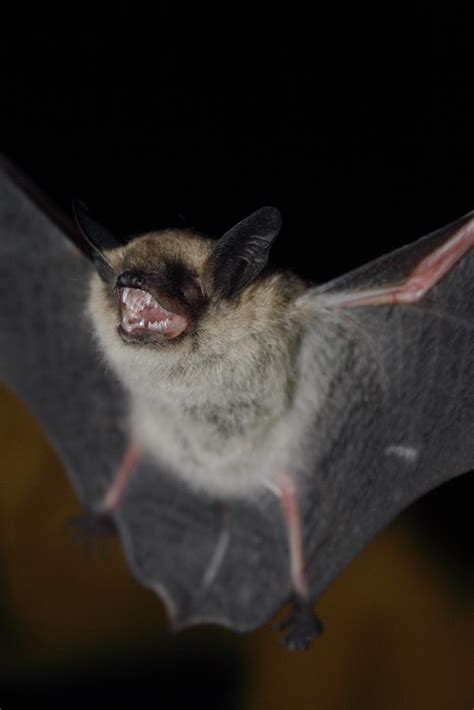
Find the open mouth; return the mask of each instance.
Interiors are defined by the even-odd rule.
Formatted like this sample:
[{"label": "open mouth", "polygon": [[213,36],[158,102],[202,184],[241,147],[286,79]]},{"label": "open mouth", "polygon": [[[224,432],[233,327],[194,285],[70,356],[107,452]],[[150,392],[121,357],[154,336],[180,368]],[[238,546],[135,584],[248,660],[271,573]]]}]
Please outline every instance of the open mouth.
[{"label": "open mouth", "polygon": [[168,339],[176,337],[184,331],[187,325],[186,319],[163,308],[150,293],[141,289],[131,288],[120,288],[119,293],[122,318],[121,326],[125,334],[138,335],[147,333],[161,335]]}]

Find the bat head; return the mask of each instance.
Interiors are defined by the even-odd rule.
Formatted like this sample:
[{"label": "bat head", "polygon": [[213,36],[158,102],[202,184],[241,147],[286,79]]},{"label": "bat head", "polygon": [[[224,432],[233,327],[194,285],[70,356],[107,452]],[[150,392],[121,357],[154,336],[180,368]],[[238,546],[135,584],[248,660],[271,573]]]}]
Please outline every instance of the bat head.
[{"label": "bat head", "polygon": [[106,290],[108,307],[116,315],[118,332],[123,341],[127,343],[155,345],[161,347],[170,342],[180,342],[190,333],[195,331],[202,318],[216,302],[236,303],[244,290],[261,273],[267,262],[270,248],[280,229],[281,219],[278,210],[272,207],[262,208],[237,224],[216,241],[186,230],[168,230],[148,234],[132,239],[124,246],[92,218],[81,203],[74,203],[74,212],[77,223],[91,248],[98,274]]}]

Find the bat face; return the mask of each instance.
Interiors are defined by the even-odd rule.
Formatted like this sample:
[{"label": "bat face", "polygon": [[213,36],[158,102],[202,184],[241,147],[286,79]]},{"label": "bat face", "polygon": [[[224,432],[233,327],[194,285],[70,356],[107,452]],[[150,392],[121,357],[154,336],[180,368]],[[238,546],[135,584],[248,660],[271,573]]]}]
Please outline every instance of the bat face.
[{"label": "bat face", "polygon": [[162,348],[168,344],[173,345],[195,330],[199,321],[209,304],[209,298],[204,291],[203,276],[206,264],[211,252],[211,241],[190,233],[178,230],[147,235],[134,240],[124,247],[109,253],[107,258],[113,269],[112,278],[105,283],[109,305],[116,318],[118,334],[124,343]]},{"label": "bat face", "polygon": [[[114,320],[116,329],[122,341],[129,345],[144,345],[157,348],[174,347],[196,334],[205,317],[214,312],[217,317],[227,310],[227,322],[231,311],[235,314],[236,304],[242,305],[240,295],[254,280],[266,264],[270,247],[280,229],[280,216],[276,209],[269,207],[259,210],[235,226],[216,242],[189,231],[171,230],[151,233],[134,239],[125,245],[120,245],[109,232],[91,218],[82,203],[75,203],[74,208],[77,223],[92,250],[93,256],[102,285],[101,293],[92,298],[91,315],[105,310],[107,318]],[[245,304],[242,310],[241,326],[245,324]]]}]

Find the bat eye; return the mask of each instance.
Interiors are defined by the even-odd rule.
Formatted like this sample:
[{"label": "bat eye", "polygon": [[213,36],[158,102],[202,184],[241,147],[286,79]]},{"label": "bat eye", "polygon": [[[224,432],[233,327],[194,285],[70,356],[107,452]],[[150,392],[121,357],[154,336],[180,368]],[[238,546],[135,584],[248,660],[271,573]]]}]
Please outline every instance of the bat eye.
[{"label": "bat eye", "polygon": [[136,271],[128,270],[130,271],[125,271],[120,274],[117,279],[117,287],[122,287],[135,288],[140,289],[143,285],[145,281],[145,277],[143,273]]}]

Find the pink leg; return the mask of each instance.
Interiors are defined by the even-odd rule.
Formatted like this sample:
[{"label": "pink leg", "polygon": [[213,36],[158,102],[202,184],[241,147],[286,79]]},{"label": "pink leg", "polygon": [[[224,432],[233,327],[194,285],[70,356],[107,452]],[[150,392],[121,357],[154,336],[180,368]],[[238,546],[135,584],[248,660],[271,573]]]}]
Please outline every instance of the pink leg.
[{"label": "pink leg", "polygon": [[106,492],[103,499],[101,507],[103,513],[111,513],[119,503],[122,497],[131,475],[138,462],[140,455],[140,450],[136,443],[132,442],[128,447],[125,453],[114,480]]},{"label": "pink leg", "polygon": [[297,487],[293,477],[287,474],[282,474],[278,486],[278,491],[286,526],[290,560],[290,572],[294,596],[294,609],[288,618],[282,622],[279,629],[288,629],[284,641],[290,650],[301,650],[307,648],[313,638],[321,633],[322,626],[318,619],[314,616],[309,599],[304,567],[304,554],[302,526],[297,494]]},{"label": "pink leg", "polygon": [[344,307],[355,307],[369,305],[404,304],[414,303],[420,300],[437,282],[441,280],[460,259],[474,246],[474,220],[470,221],[445,243],[421,261],[406,281],[398,286],[369,290],[338,298],[336,304]]},{"label": "pink leg", "polygon": [[69,519],[67,525],[72,531],[75,541],[84,543],[88,555],[92,553],[98,542],[115,533],[114,523],[111,514],[120,502],[131,475],[140,457],[140,451],[137,445],[132,442],[128,447],[125,453],[114,480],[106,492],[101,503],[99,511],[88,512],[83,516]]},{"label": "pink leg", "polygon": [[296,486],[292,477],[285,473],[280,479],[279,490],[281,504],[286,526],[290,558],[290,568],[292,584],[295,591],[301,598],[306,598],[307,594],[307,588],[304,569],[304,556],[302,530],[299,507],[297,497]]}]

